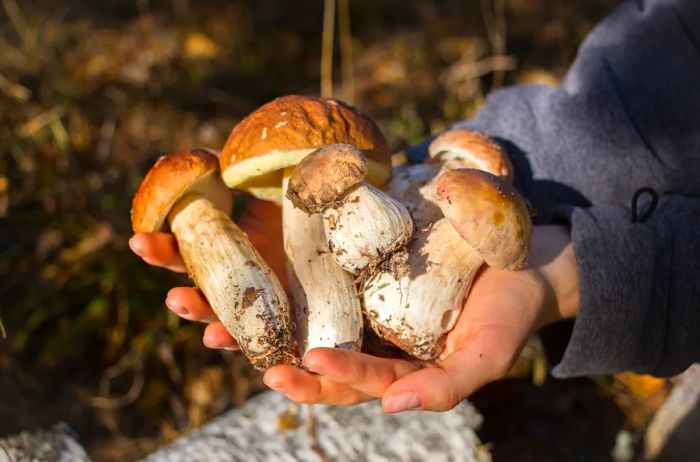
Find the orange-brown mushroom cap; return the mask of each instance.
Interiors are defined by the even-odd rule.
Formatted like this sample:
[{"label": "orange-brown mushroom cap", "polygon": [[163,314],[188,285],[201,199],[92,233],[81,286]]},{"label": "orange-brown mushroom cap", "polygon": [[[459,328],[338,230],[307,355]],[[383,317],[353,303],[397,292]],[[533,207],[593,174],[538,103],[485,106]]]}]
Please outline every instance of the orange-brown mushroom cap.
[{"label": "orange-brown mushroom cap", "polygon": [[512,165],[507,155],[499,144],[486,135],[464,128],[458,128],[445,132],[432,141],[429,147],[429,156],[432,161],[438,162],[453,159],[458,159],[464,163],[463,167],[473,168],[485,171],[497,176],[504,178],[510,182],[513,177],[513,170]]},{"label": "orange-brown mushroom cap", "polygon": [[387,181],[391,173],[391,158],[386,141],[380,129],[371,119],[353,107],[337,100],[301,95],[291,95],[278,98],[262,106],[244,119],[233,129],[222,151],[220,162],[224,180],[228,186],[246,190],[259,197],[269,199],[281,199],[281,170],[296,165],[307,155],[314,150],[330,144],[351,144],[363,151],[368,161],[368,182],[379,187]]},{"label": "orange-brown mushroom cap", "polygon": [[487,264],[498,268],[512,270],[524,267],[528,259],[532,229],[530,215],[523,199],[510,183],[487,172],[474,169],[458,169],[444,173],[438,180],[436,186],[437,201],[444,215],[452,224],[461,236],[476,250],[481,254]]},{"label": "orange-brown mushroom cap", "polygon": [[219,160],[214,152],[202,149],[196,149],[180,152],[160,157],[146,175],[133,198],[131,214],[133,232],[151,232],[163,230],[167,227],[166,220],[169,213],[178,200],[188,194],[198,194],[205,197],[229,215],[233,207],[233,199],[231,191],[227,188],[220,177]]},{"label": "orange-brown mushroom cap", "polygon": [[365,158],[355,146],[344,144],[335,144],[323,147],[311,153],[299,163],[290,179],[287,192],[287,196],[294,205],[308,214],[317,213],[339,202],[344,195],[365,179],[367,172],[367,163]]}]

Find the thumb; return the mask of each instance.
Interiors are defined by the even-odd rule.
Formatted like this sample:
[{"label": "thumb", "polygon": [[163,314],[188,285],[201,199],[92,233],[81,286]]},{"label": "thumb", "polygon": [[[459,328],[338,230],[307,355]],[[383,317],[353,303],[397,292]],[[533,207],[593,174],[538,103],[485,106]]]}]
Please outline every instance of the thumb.
[{"label": "thumb", "polygon": [[437,362],[435,366],[416,371],[395,382],[387,388],[382,398],[382,406],[385,412],[391,413],[414,410],[445,411],[451,409],[485,384],[503,377],[508,371],[517,355],[519,349],[517,345],[510,348],[496,341],[503,338],[496,335],[488,335],[491,329],[485,328],[471,338],[465,339],[464,347],[455,351],[443,360]]}]

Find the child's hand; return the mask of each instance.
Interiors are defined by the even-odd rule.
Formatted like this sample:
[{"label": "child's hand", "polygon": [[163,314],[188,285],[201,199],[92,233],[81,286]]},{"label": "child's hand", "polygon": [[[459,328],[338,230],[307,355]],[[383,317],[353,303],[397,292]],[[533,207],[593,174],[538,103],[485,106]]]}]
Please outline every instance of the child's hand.
[{"label": "child's hand", "polygon": [[535,227],[530,268],[522,271],[510,272],[486,267],[476,280],[455,328],[448,334],[446,348],[441,359],[432,363],[382,358],[337,349],[321,348],[310,351],[304,359],[305,365],[319,375],[312,374],[291,366],[275,366],[264,374],[265,383],[296,401],[309,403],[352,404],[381,397],[385,412],[396,412],[411,409],[441,411],[450,409],[483,385],[500,378],[506,374],[530,335],[539,327],[559,319],[574,316],[578,308],[578,282],[575,258],[567,231],[559,226]]},{"label": "child's hand", "polygon": [[[574,316],[578,308],[578,283],[574,253],[566,230],[559,226],[534,227],[530,268],[515,273],[486,267],[475,280],[464,309],[454,329],[448,334],[445,351],[441,359],[432,363],[384,358],[337,349],[321,348],[308,352],[303,363],[316,374],[288,365],[275,366],[266,371],[264,378],[266,384],[297,402],[347,405],[380,398],[387,413],[415,408],[429,410],[448,410],[483,385],[504,376],[531,334],[542,325],[566,317]],[[286,285],[279,205],[253,199],[240,224],[268,263]],[[209,322],[204,334],[204,342],[207,347],[237,349],[237,343],[217,320],[201,292],[191,287],[177,287],[168,292],[166,306],[185,319]],[[130,240],[130,247],[148,263],[181,272],[186,271],[173,236],[165,233],[139,233]]]}]

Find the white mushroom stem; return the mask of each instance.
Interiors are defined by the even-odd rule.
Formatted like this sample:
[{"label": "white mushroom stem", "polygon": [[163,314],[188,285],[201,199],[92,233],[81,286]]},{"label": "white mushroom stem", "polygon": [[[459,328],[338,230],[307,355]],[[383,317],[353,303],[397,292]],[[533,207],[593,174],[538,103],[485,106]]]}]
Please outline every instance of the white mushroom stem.
[{"label": "white mushroom stem", "polygon": [[410,245],[406,271],[398,274],[388,271],[377,273],[365,283],[363,298],[365,312],[371,325],[377,333],[416,358],[430,360],[437,358],[444,346],[445,336],[453,327],[460,314],[473,279],[483,261],[482,257],[460,236],[446,219],[440,219],[427,229],[417,230],[415,238]]},{"label": "white mushroom stem", "polygon": [[292,332],[294,328],[289,303],[282,286],[276,276],[251,244],[246,235],[226,214],[207,199],[194,193],[179,200],[168,216],[168,220],[191,278],[202,291],[217,316],[239,344],[244,353],[255,367],[262,369],[281,363],[297,363]]},{"label": "white mushroom stem", "polygon": [[323,213],[324,227],[330,248],[337,264],[356,275],[366,268],[371,271],[385,259],[404,247],[410,239],[413,232],[413,222],[409,213],[402,204],[365,181],[368,171],[368,160],[357,147],[347,144],[331,144],[318,149],[303,159],[297,166],[289,182],[287,195],[293,204],[308,214]]},{"label": "white mushroom stem", "polygon": [[435,164],[416,164],[397,168],[385,188],[386,193],[392,197],[399,198],[401,202],[410,213],[417,229],[426,227],[444,216],[437,204],[437,198],[435,192],[435,182],[441,170],[440,166]]},{"label": "white mushroom stem", "polygon": [[363,181],[355,188],[344,196],[342,204],[326,208],[323,212],[323,224],[330,250],[336,263],[342,268],[355,274],[370,266],[374,266],[407,244],[413,233],[413,222],[409,213],[402,204],[385,193]]},{"label": "white mushroom stem", "polygon": [[[427,181],[434,190],[429,196],[425,190],[425,178],[410,170],[398,179],[405,192],[401,199],[419,203],[421,196],[435,202],[437,211],[426,207],[415,208],[407,203],[409,209],[413,208],[415,222],[429,224],[416,230],[417,236],[409,248],[406,268],[402,271],[388,270],[376,274],[364,284],[364,307],[373,328],[378,334],[417,358],[431,361],[439,356],[444,346],[446,334],[452,329],[463,307],[468,291],[479,268],[485,262],[498,268],[514,270],[522,268],[527,262],[531,228],[529,216],[523,200],[507,180],[482,171],[471,169],[461,169],[445,173],[436,180],[431,178]],[[446,216],[431,224],[430,220],[440,211]],[[424,215],[416,217],[416,211]]]},{"label": "white mushroom stem", "polygon": [[318,347],[344,348],[359,352],[361,347],[363,323],[359,297],[354,284],[353,276],[342,269],[336,264],[330,252],[323,227],[323,218],[321,214],[309,215],[294,207],[286,195],[290,172],[287,168],[283,181],[283,221],[284,247],[287,258],[287,269],[295,307],[298,342],[302,358],[308,350]]}]

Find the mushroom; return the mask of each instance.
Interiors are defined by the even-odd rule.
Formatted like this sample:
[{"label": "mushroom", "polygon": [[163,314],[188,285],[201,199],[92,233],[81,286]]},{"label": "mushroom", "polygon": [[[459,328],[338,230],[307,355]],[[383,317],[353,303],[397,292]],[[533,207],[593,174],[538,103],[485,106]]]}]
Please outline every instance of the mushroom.
[{"label": "mushroom", "polygon": [[473,168],[485,171],[511,182],[513,178],[513,170],[510,160],[500,145],[486,135],[463,128],[449,130],[438,136],[429,146],[429,157],[426,163],[402,166],[396,169],[385,189],[390,196],[400,199],[404,206],[409,210],[417,227],[420,228],[428,226],[442,217],[435,193],[435,182],[440,173],[459,168]]},{"label": "mushroom", "polygon": [[437,205],[437,199],[435,195],[435,181],[441,169],[440,165],[424,163],[404,166],[395,169],[391,179],[385,188],[386,193],[392,197],[399,199],[411,215],[417,229],[425,228],[442,217],[442,213]]},{"label": "mushroom", "polygon": [[243,352],[257,369],[264,369],[280,363],[298,364],[293,335],[294,326],[289,302],[278,279],[252,245],[245,234],[230,218],[233,202],[231,192],[221,180],[217,155],[207,150],[190,150],[161,157],[146,175],[133,199],[131,218],[134,232],[155,232],[170,228],[175,236],[180,251],[191,278],[204,294],[215,313],[229,332],[238,342]]},{"label": "mushroom", "polygon": [[413,232],[413,222],[409,213],[400,202],[366,182],[367,160],[355,146],[343,144],[322,147],[310,154],[299,163],[289,182],[287,196],[294,206],[311,215],[321,212],[329,248],[337,264],[356,275],[366,267],[375,268],[387,257],[403,249],[409,241]]},{"label": "mushroom", "polygon": [[444,348],[446,334],[453,328],[461,312],[475,275],[483,263],[500,268],[512,270],[522,268],[527,262],[531,231],[530,215],[523,200],[510,183],[489,173],[472,169],[460,169],[443,173],[436,182],[436,201],[445,216],[426,228],[418,229],[409,249],[408,271],[400,272],[383,271],[376,274],[365,283],[363,296],[365,309],[371,326],[381,336],[417,358],[424,360],[432,360],[438,357]]},{"label": "mushroom", "polygon": [[518,270],[526,266],[529,254],[532,227],[529,210],[525,201],[511,184],[500,178],[484,171],[473,169],[457,169],[442,174],[438,179],[436,186],[436,193],[439,205],[444,215],[466,242],[483,256],[484,261],[490,266],[506,270]]},{"label": "mushroom", "polygon": [[511,162],[499,144],[487,135],[464,128],[455,128],[441,134],[429,144],[429,163],[439,163],[442,172],[462,168],[472,168],[488,172],[512,182],[512,174],[513,170]]},{"label": "mushroom", "polygon": [[222,152],[220,161],[224,180],[228,186],[246,190],[260,198],[282,202],[284,247],[287,258],[287,269],[294,301],[300,352],[302,356],[310,349],[321,346],[347,348],[359,351],[361,346],[363,322],[359,296],[352,276],[336,264],[330,251],[323,227],[323,218],[319,215],[310,216],[295,207],[285,196],[288,181],[296,165],[311,152],[326,145],[339,143],[352,144],[364,152],[367,158],[367,182],[376,186],[384,185],[391,173],[391,162],[386,142],[380,130],[371,120],[355,109],[339,101],[308,96],[294,95],[276,99],[264,105],[249,115],[233,129]]}]

